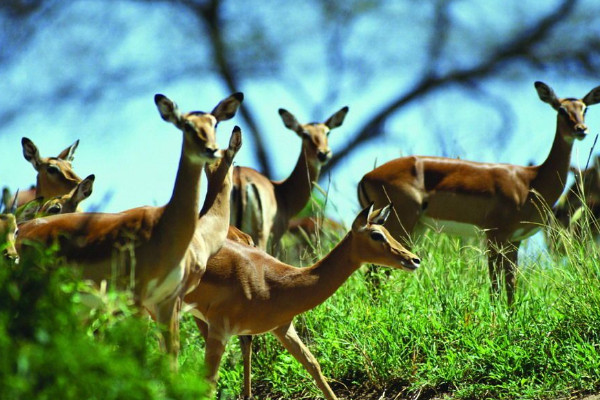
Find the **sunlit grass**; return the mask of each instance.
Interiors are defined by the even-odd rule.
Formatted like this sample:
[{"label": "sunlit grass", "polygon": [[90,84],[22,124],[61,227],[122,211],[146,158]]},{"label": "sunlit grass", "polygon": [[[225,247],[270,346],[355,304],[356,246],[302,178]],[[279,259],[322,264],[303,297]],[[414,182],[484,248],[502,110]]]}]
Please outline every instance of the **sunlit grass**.
[{"label": "sunlit grass", "polygon": [[[512,307],[490,298],[486,254],[479,240],[469,241],[431,233],[417,240],[413,249],[422,259],[422,267],[413,273],[376,267],[359,269],[327,302],[295,319],[297,331],[321,364],[324,373],[340,397],[352,398],[360,390],[369,389],[387,398],[426,398],[446,396],[450,398],[555,399],[600,392],[600,252],[587,229],[564,230],[551,225],[550,237],[561,242],[562,253],[554,254],[531,248],[521,260],[516,301]],[[181,399],[201,399],[206,388],[203,379],[204,343],[190,315],[183,316],[178,374],[170,372],[167,358],[159,351],[155,324],[137,316],[128,293],[102,292],[105,308],[87,314],[85,323],[81,323],[80,284],[67,270],[54,271],[45,267],[51,259],[34,268],[25,261],[17,266],[2,265],[0,272],[0,350],[2,354],[0,398]],[[255,338],[253,365],[254,392],[259,399],[322,398],[308,372],[269,334]],[[219,399],[235,399],[242,391],[242,358],[235,338],[229,344],[220,369]],[[324,254],[336,243],[323,234],[313,248]],[[303,265],[310,264],[320,255],[308,250]]]}]

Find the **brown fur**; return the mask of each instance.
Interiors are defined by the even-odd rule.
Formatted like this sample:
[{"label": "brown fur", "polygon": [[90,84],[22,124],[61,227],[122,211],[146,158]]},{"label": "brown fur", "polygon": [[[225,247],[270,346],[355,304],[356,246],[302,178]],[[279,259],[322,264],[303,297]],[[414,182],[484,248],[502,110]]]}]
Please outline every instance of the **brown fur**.
[{"label": "brown fur", "polygon": [[535,85],[541,100],[548,103],[558,112],[556,132],[551,150],[547,158],[541,165],[528,167],[508,164],[475,162],[438,157],[416,156],[405,157],[390,161],[366,174],[359,183],[358,192],[360,204],[373,201],[379,206],[392,200],[396,206],[397,218],[389,219],[387,227],[394,237],[407,241],[408,237],[425,217],[439,221],[451,221],[473,225],[485,231],[488,241],[490,278],[494,292],[498,291],[501,275],[504,275],[508,300],[511,304],[516,283],[515,269],[520,241],[534,233],[544,221],[544,212],[556,202],[564,188],[568,170],[573,140],[583,138],[587,130],[584,120],[584,112],[587,106],[597,103],[600,97],[600,87],[595,88],[582,99],[559,99],[549,86],[537,81]]}]

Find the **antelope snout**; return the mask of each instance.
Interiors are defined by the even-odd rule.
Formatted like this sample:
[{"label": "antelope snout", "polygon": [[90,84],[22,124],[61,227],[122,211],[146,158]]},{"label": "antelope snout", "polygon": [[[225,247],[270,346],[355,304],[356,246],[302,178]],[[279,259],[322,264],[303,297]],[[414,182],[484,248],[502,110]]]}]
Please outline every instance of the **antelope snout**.
[{"label": "antelope snout", "polygon": [[579,139],[581,139],[586,136],[587,132],[588,129],[586,125],[582,123],[579,123],[574,126],[575,137]]},{"label": "antelope snout", "polygon": [[324,151],[319,150],[317,154],[317,156],[320,162],[323,163],[327,162],[331,157],[331,150],[328,149]]}]

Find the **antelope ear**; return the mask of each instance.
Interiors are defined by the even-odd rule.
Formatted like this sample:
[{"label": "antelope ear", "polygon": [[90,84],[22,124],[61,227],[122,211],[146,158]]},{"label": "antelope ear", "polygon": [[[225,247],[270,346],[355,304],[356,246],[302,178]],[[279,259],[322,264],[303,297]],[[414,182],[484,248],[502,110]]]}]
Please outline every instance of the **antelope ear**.
[{"label": "antelope ear", "polygon": [[600,101],[600,86],[598,86],[590,91],[582,100],[587,106],[588,106],[599,103]]},{"label": "antelope ear", "polygon": [[368,217],[368,223],[370,224],[383,225],[386,221],[391,213],[392,207],[393,207],[392,203],[391,203],[386,206],[380,209],[375,210],[370,213]]},{"label": "antelope ear", "polygon": [[338,127],[341,126],[347,113],[350,109],[346,106],[345,106],[332,115],[324,124],[330,129],[333,129]]},{"label": "antelope ear", "polygon": [[240,127],[236,125],[233,130],[230,139],[228,149],[232,154],[232,156],[236,154],[238,152],[242,145],[242,132]]},{"label": "antelope ear", "polygon": [[303,130],[300,124],[294,115],[288,111],[282,108],[281,107],[278,111],[278,112],[285,126],[289,129],[299,134],[300,135]]},{"label": "antelope ear", "polygon": [[539,81],[535,81],[534,85],[537,91],[540,100],[549,104],[554,108],[557,109],[560,107],[560,101],[551,87],[544,83]]},{"label": "antelope ear", "polygon": [[353,222],[352,227],[352,231],[359,231],[365,228],[369,222],[369,216],[372,212],[374,203],[370,203],[370,205],[363,209],[357,216]]},{"label": "antelope ear", "polygon": [[210,113],[216,118],[218,122],[230,119],[234,117],[244,98],[243,93],[237,92],[219,102],[215,108]]},{"label": "antelope ear", "polygon": [[72,197],[76,204],[78,204],[82,201],[87,198],[92,194],[93,188],[93,184],[95,179],[95,175],[91,174],[79,183],[75,189],[74,193]]},{"label": "antelope ear", "polygon": [[180,112],[176,103],[171,100],[167,97],[161,94],[156,94],[154,98],[155,103],[163,120],[170,122],[178,126],[181,124],[182,117]]},{"label": "antelope ear", "polygon": [[74,153],[77,148],[79,144],[79,139],[78,139],[71,145],[63,150],[57,157],[57,158],[71,162],[74,160]]},{"label": "antelope ear", "polygon": [[29,139],[23,136],[22,141],[22,145],[24,158],[31,163],[37,171],[42,162],[39,153],[37,146]]}]

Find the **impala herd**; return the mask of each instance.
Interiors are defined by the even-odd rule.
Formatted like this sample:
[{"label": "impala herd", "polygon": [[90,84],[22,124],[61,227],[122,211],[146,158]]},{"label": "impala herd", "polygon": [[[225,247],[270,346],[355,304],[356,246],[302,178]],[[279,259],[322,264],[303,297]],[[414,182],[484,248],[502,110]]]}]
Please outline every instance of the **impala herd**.
[{"label": "impala herd", "polygon": [[[216,139],[218,122],[234,117],[244,98],[237,92],[218,103],[211,112],[180,112],[175,102],[158,93],[154,99],[161,118],[175,126],[183,136],[179,167],[170,201],[162,207],[140,207],[116,213],[78,212],[78,204],[92,194],[94,174],[82,180],[71,167],[78,140],[55,157],[41,157],[35,144],[27,138],[22,138],[23,155],[37,171],[36,186],[13,196],[3,191],[4,213],[0,215],[0,243],[3,254],[15,264],[49,245],[57,244],[58,253],[69,264],[79,269],[83,278],[98,286],[107,280],[118,289],[130,289],[141,313],[148,313],[160,324],[162,345],[176,363],[179,346],[179,322],[181,311],[190,311],[206,343],[205,360],[208,381],[215,385],[223,352],[230,336],[240,336],[244,365],[244,398],[251,398],[251,336],[271,332],[309,372],[327,399],[336,399],[315,358],[301,340],[293,325],[294,317],[323,303],[365,262],[411,271],[418,269],[421,259],[407,249],[412,237],[425,228],[463,235],[485,234],[492,294],[506,293],[507,303],[514,303],[518,249],[521,241],[535,233],[548,220],[544,211],[555,205],[556,219],[567,227],[583,204],[595,213],[600,209],[600,159],[596,158],[593,166],[575,175],[584,194],[571,187],[559,202],[567,180],[573,143],[588,133],[584,118],[588,106],[600,102],[600,86],[581,99],[559,98],[547,84],[535,82],[538,97],[557,111],[556,131],[550,153],[542,164],[535,166],[475,162],[441,157],[411,156],[394,159],[365,174],[358,184],[358,199],[362,209],[346,235],[328,254],[311,266],[299,269],[278,260],[282,237],[293,218],[308,202],[322,165],[332,156],[327,140],[330,131],[341,126],[349,109],[345,106],[322,123],[301,124],[288,110],[278,110],[285,126],[297,134],[302,142],[297,164],[287,180],[273,181],[252,168],[233,166],[234,157],[242,145],[241,129],[234,127],[227,149],[219,150]],[[207,193],[201,209],[199,200],[202,171],[207,177]],[[88,298],[85,303],[93,308],[100,299]]]}]

